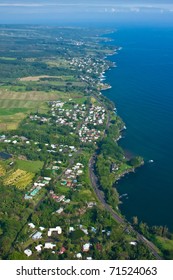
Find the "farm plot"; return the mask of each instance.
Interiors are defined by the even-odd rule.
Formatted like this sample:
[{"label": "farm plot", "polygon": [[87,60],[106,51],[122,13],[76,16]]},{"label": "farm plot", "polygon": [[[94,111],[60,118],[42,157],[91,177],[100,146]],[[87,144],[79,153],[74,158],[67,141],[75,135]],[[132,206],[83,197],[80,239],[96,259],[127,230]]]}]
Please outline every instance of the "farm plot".
[{"label": "farm plot", "polygon": [[6,179],[5,177],[4,184],[4,185],[15,186],[20,189],[24,189],[31,183],[33,178],[34,178],[35,174],[33,173],[27,172],[20,169],[18,169],[15,171],[11,174],[10,173]]}]

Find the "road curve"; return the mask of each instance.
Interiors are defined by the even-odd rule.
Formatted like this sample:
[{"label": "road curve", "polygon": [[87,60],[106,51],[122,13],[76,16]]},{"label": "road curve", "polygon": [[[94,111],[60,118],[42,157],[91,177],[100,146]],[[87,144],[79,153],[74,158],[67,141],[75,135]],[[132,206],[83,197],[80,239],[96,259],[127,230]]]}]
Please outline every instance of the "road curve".
[{"label": "road curve", "polygon": [[[98,178],[94,172],[95,162],[96,154],[94,154],[90,159],[89,164],[89,168],[90,180],[95,193],[98,199],[106,210],[109,212],[116,222],[126,225],[127,225],[127,222],[112,209],[111,206],[108,205],[105,200],[104,195],[100,190],[99,187],[99,183]],[[135,233],[138,239],[139,240],[145,244],[150,250],[157,260],[162,260],[161,256],[157,253],[157,249],[155,245],[144,237],[144,236],[135,231],[132,225],[128,225],[131,231]]]}]

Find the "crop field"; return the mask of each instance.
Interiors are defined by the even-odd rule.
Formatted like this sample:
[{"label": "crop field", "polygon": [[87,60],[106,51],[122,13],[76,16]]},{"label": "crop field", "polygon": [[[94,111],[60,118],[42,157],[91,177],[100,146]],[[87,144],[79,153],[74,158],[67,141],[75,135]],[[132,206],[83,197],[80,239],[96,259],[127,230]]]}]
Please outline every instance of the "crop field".
[{"label": "crop field", "polygon": [[21,190],[26,188],[32,181],[35,175],[33,173],[27,172],[23,170],[19,169],[17,169],[17,170],[7,176],[8,177],[4,179],[4,185],[9,186],[15,186]]}]

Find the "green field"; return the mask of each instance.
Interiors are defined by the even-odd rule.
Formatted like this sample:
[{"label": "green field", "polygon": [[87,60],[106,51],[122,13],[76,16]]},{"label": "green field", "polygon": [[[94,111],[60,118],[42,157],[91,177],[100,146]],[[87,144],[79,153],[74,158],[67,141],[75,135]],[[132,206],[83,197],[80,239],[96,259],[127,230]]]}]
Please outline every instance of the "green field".
[{"label": "green field", "polygon": [[31,161],[19,160],[14,161],[16,162],[18,170],[19,169],[21,169],[28,172],[35,173],[39,172],[43,167],[44,162],[38,161]]}]

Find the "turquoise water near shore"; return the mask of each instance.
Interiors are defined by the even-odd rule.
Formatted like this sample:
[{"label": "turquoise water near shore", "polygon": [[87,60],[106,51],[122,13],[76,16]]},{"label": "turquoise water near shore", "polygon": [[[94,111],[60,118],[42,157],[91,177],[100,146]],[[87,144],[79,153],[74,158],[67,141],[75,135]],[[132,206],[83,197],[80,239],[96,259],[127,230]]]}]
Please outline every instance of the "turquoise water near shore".
[{"label": "turquoise water near shore", "polygon": [[[124,137],[118,142],[126,151],[136,155],[140,155],[144,157],[145,165],[137,170],[135,174],[130,174],[121,179],[116,186],[120,194],[127,193],[129,198],[124,197],[120,206],[120,210],[129,220],[134,216],[138,216],[139,220],[146,222],[150,225],[166,225],[173,231],[173,129],[173,28],[168,26],[159,28],[150,26],[146,28],[142,27],[119,27],[118,32],[108,36],[114,40],[113,44],[121,46],[122,50],[116,55],[108,58],[116,62],[117,67],[106,72],[106,81],[112,85],[112,88],[103,93],[108,97],[115,102],[119,116],[121,116],[127,127]],[[155,161],[152,163],[147,162],[151,159]]]}]

